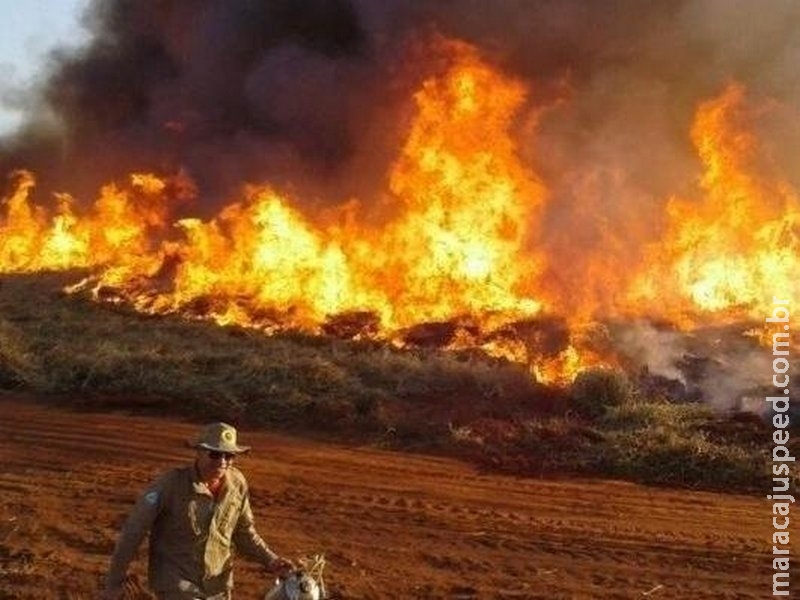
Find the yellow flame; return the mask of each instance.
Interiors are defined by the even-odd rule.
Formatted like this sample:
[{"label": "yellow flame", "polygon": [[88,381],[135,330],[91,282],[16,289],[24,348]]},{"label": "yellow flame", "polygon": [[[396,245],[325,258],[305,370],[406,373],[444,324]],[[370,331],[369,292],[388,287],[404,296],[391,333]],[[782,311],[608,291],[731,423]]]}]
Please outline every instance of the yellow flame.
[{"label": "yellow flame", "polygon": [[387,271],[395,273],[387,292],[394,300],[389,321],[398,325],[498,310],[523,315],[537,313],[541,307],[537,299],[525,289],[526,281],[535,281],[540,258],[524,251],[525,238],[538,218],[545,194],[542,186],[521,164],[510,132],[511,120],[525,97],[522,84],[502,76],[480,60],[474,48],[451,42],[445,46],[455,63],[445,77],[430,77],[415,96],[419,112],[390,179],[390,189],[406,208],[404,216],[390,226],[380,240],[372,272]]},{"label": "yellow flame", "polygon": [[[82,205],[66,194],[57,195],[52,210],[33,201],[34,176],[22,170],[13,174],[13,192],[0,203],[0,273],[81,267],[94,269],[94,276],[73,290],[92,285],[98,300],[128,302],[139,310],[157,313],[173,312],[266,329],[297,326],[313,330],[331,316],[358,310],[376,313],[386,336],[419,323],[471,316],[483,332],[563,306],[581,305],[579,299],[555,297],[542,278],[545,257],[534,248],[547,194],[542,184],[521,162],[513,133],[514,119],[527,98],[524,85],[487,64],[473,46],[443,39],[431,50],[444,59],[445,68],[427,77],[414,97],[416,113],[388,179],[388,196],[395,204],[392,217],[378,227],[360,222],[357,201],[339,208],[345,224],[324,226],[298,209],[303,203],[266,185],[248,188],[212,219],[176,218],[176,205],[193,198],[193,186],[181,175],[168,179],[151,174],[133,174],[127,182],[106,185],[92,204]],[[774,293],[799,298],[800,210],[797,193],[788,183],[764,171],[743,87],[733,84],[719,96],[699,105],[690,134],[703,168],[696,201],[674,197],[666,203],[667,225],[661,239],[651,244],[632,287],[622,290],[629,278],[600,276],[618,267],[603,257],[587,262],[593,287],[612,281],[604,291],[617,307],[635,315],[665,316],[690,327],[701,314],[723,319],[744,316],[761,318]],[[479,346],[488,353],[527,364],[538,379],[550,382],[569,380],[582,368],[606,362],[574,335],[557,350],[545,354],[517,340],[466,333],[451,341],[451,347]]]},{"label": "yellow flame", "polygon": [[668,226],[664,240],[652,247],[646,273],[634,291],[646,295],[675,312],[716,313],[721,316],[762,318],[775,292],[797,297],[800,290],[797,274],[800,267],[800,207],[796,193],[784,181],[759,178],[756,174],[758,143],[747,121],[748,113],[744,88],[736,84],[728,86],[719,97],[701,104],[690,134],[705,170],[698,185],[704,196],[698,203],[674,198],[667,204]]},{"label": "yellow flame", "polygon": [[[448,57],[449,69],[427,79],[415,97],[417,114],[389,179],[390,192],[400,208],[399,215],[378,231],[359,225],[356,214],[347,227],[318,228],[293,207],[296,203],[266,186],[248,189],[244,200],[231,204],[209,222],[186,218],[177,224],[183,239],[162,246],[156,254],[139,247],[130,260],[104,256],[107,267],[99,286],[115,290],[145,311],[179,311],[203,299],[205,315],[222,322],[253,324],[268,311],[277,311],[284,321],[309,327],[336,313],[360,310],[376,311],[387,330],[464,314],[505,314],[510,317],[537,313],[541,307],[531,290],[541,259],[523,249],[532,224],[538,219],[544,194],[542,185],[521,165],[510,131],[512,119],[526,95],[521,84],[499,73],[482,61],[474,48],[457,42],[441,42],[439,52]],[[142,233],[137,224],[161,224],[162,220],[132,219],[129,194],[109,185],[94,207],[109,247],[134,246]],[[166,186],[154,176],[136,175],[131,186],[135,193],[159,196]],[[165,276],[170,270],[168,286],[155,282]]]}]

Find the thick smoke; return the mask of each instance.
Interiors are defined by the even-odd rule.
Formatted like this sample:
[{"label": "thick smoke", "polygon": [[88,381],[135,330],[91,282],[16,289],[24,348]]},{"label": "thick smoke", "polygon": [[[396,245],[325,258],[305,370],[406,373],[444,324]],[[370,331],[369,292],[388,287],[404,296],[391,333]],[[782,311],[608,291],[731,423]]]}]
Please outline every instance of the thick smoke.
[{"label": "thick smoke", "polygon": [[[133,170],[175,171],[182,168],[198,181],[201,190],[211,197],[227,194],[244,182],[275,179],[277,184],[311,179],[320,185],[331,179],[353,159],[358,140],[367,134],[358,128],[380,112],[381,91],[373,88],[382,67],[370,51],[371,40],[361,25],[355,7],[347,2],[313,2],[224,0],[186,1],[98,1],[94,2],[86,19],[94,37],[89,45],[74,54],[53,54],[48,70],[34,91],[30,122],[14,138],[5,141],[1,165],[6,168],[27,167],[37,172],[45,187],[92,193],[102,181],[119,177]],[[370,97],[377,102],[370,111]]]},{"label": "thick smoke", "polygon": [[[800,43],[795,33],[800,22],[800,5],[792,0],[693,0],[587,2],[583,0],[414,1],[328,0],[94,0],[84,19],[93,36],[87,46],[74,53],[55,53],[37,85],[27,95],[30,117],[18,134],[1,142],[0,169],[33,168],[46,192],[57,190],[92,196],[101,183],[135,170],[187,171],[207,197],[223,201],[244,181],[268,181],[332,203],[355,196],[367,203],[376,198],[402,138],[402,125],[408,117],[410,93],[426,71],[424,52],[412,48],[434,32],[476,43],[497,66],[530,83],[530,113],[520,115],[520,140],[525,157],[553,190],[552,231],[579,212],[595,222],[582,231],[581,243],[600,247],[606,240],[601,223],[624,228],[632,243],[649,236],[653,229],[624,218],[632,206],[639,212],[653,202],[690,184],[696,168],[685,134],[696,102],[715,94],[728,79],[741,80],[751,91],[796,108],[800,95]],[[781,127],[775,139],[777,159],[789,167],[789,156],[798,151],[798,130]],[[566,245],[556,234],[549,242],[555,247]],[[19,104],[21,93],[7,95]]]}]

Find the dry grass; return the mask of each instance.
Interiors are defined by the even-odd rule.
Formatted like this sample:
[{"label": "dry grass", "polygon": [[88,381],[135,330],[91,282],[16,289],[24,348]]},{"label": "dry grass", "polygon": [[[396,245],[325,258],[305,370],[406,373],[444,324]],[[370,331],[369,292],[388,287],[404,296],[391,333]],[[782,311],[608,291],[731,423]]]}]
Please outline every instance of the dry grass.
[{"label": "dry grass", "polygon": [[441,352],[404,352],[383,343],[352,341],[293,333],[268,336],[256,331],[170,317],[145,316],[121,307],[97,305],[86,299],[61,293],[63,285],[76,279],[74,273],[30,276],[3,276],[0,282],[0,388],[19,388],[66,398],[83,405],[147,408],[193,418],[224,417],[234,421],[283,426],[305,423],[324,423],[329,430],[385,430],[394,424],[379,420],[382,402],[398,400],[411,403],[439,396],[460,396],[466,403],[490,400],[500,405],[517,403],[538,393],[538,388],[519,366],[483,363]]}]

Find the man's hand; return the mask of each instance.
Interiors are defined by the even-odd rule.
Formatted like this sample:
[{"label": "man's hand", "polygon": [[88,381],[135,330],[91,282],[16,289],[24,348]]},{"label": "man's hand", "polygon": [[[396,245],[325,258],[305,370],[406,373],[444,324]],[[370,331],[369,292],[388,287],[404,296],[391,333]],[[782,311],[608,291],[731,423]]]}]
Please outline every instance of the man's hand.
[{"label": "man's hand", "polygon": [[269,572],[278,576],[283,577],[296,569],[295,565],[289,560],[281,557],[277,557],[269,563],[266,567]]}]

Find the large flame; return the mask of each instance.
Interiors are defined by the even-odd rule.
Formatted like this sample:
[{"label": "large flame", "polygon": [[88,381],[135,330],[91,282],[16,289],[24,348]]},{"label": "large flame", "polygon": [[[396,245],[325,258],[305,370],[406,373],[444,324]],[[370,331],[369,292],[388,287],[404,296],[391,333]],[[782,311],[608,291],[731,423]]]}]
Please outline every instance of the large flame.
[{"label": "large flame", "polygon": [[529,288],[539,269],[536,257],[523,251],[524,244],[538,220],[544,194],[543,188],[521,164],[508,129],[525,93],[520,83],[501,76],[479,60],[475,50],[463,44],[449,44],[455,62],[445,77],[428,79],[416,96],[418,113],[400,157],[391,173],[390,189],[404,208],[404,215],[384,232],[373,250],[376,261],[369,265],[370,275],[388,273],[382,286],[393,300],[390,312],[384,315],[393,325],[405,325],[426,320],[447,319],[454,315],[499,311],[523,316],[537,313],[540,307]]},{"label": "large flame", "polygon": [[692,324],[698,320],[750,317],[760,321],[767,314],[774,295],[783,298],[797,298],[800,294],[800,207],[797,194],[784,180],[758,177],[758,142],[748,121],[749,114],[744,87],[731,83],[720,96],[701,104],[697,112],[691,135],[704,169],[699,185],[703,195],[697,202],[672,197],[667,205],[668,227],[663,240],[652,246],[646,273],[639,281],[634,293],[641,293],[651,301],[655,299],[677,321]]},{"label": "large flame", "polygon": [[14,193],[6,200],[0,267],[4,271],[29,271],[102,265],[98,288],[114,289],[143,310],[175,311],[200,299],[211,302],[210,315],[221,321],[251,321],[262,310],[277,310],[309,323],[343,311],[376,310],[385,328],[407,327],[421,321],[451,318],[455,315],[498,314],[528,317],[541,309],[529,286],[538,271],[538,258],[524,250],[542,205],[543,187],[520,163],[509,129],[526,92],[521,84],[492,69],[466,44],[441,41],[438,50],[447,56],[448,70],[425,81],[415,97],[418,112],[387,183],[398,208],[396,216],[379,230],[365,228],[352,218],[346,225],[320,228],[293,207],[299,204],[267,187],[252,187],[209,222],[186,218],[176,223],[182,237],[151,248],[155,228],[162,238],[168,228],[170,208],[163,192],[169,183],[152,175],[133,175],[129,187],[106,186],[88,215],[76,216],[70,197],[62,197],[59,211],[50,215],[30,201],[33,175],[21,172]]},{"label": "large flame", "polygon": [[57,205],[50,215],[42,206],[33,205],[30,195],[35,183],[34,175],[26,171],[13,172],[14,190],[3,202],[5,214],[0,223],[0,272],[27,272],[98,266],[108,266],[123,263],[131,256],[139,256],[153,250],[152,235],[164,227],[168,213],[164,194],[166,183],[153,175],[135,174],[131,176],[129,185],[125,190],[113,184],[105,186],[88,214],[79,215],[76,211],[74,198],[64,193],[56,196]]},{"label": "large flame", "polygon": [[[467,322],[442,338],[443,347],[481,346],[488,353],[527,363],[539,380],[569,379],[582,368],[607,361],[584,343],[574,316],[558,314],[556,307],[575,305],[572,298],[555,298],[540,276],[547,261],[556,272],[558,259],[535,252],[547,190],[519,158],[512,130],[514,118],[526,98],[524,86],[483,61],[476,49],[460,42],[439,41],[435,50],[445,57],[446,69],[427,78],[415,96],[416,114],[389,177],[387,195],[395,205],[382,225],[367,225],[359,218],[358,203],[348,203],[326,220],[306,215],[298,208],[302,203],[266,185],[248,187],[212,219],[175,218],[175,209],[197,195],[184,176],[162,178],[148,174],[134,174],[126,184],[105,185],[98,199],[85,210],[68,195],[58,195],[52,208],[33,202],[34,176],[28,172],[15,172],[13,190],[0,207],[0,272],[90,268],[93,275],[73,289],[92,289],[98,299],[128,303],[150,313],[176,313],[267,329],[301,327],[315,332],[338,315],[371,315],[350,331],[400,339],[400,333],[424,322]],[[616,314],[667,318],[690,327],[701,318],[761,318],[774,295],[798,296],[800,206],[796,192],[778,177],[760,178],[759,148],[749,123],[745,89],[732,84],[719,97],[700,104],[691,132],[704,172],[698,183],[699,200],[672,198],[666,204],[667,226],[661,239],[651,244],[639,269],[630,276],[607,281],[634,281],[624,289],[607,289]],[[554,315],[569,323],[567,334],[547,320]]]},{"label": "large flame", "polygon": [[159,278],[167,255],[176,263],[169,290],[157,285],[143,289],[139,280],[132,300],[141,308],[158,311],[178,310],[201,299],[211,303],[207,312],[220,322],[252,323],[267,311],[278,311],[284,324],[288,321],[307,327],[336,313],[367,310],[377,312],[384,328],[394,329],[462,314],[498,313],[525,317],[539,310],[538,301],[523,294],[524,278],[536,273],[536,261],[522,250],[530,222],[541,205],[543,189],[520,164],[508,131],[513,114],[524,97],[522,86],[496,72],[480,61],[476,51],[464,44],[444,44],[452,63],[446,74],[426,80],[416,98],[418,113],[389,181],[390,192],[400,206],[399,215],[378,232],[352,224],[324,229],[312,225],[287,198],[266,187],[248,189],[244,200],[231,205],[209,223],[193,219],[178,222],[186,239],[161,248],[161,260],[117,264],[101,277],[100,286],[128,289],[137,277]]}]

